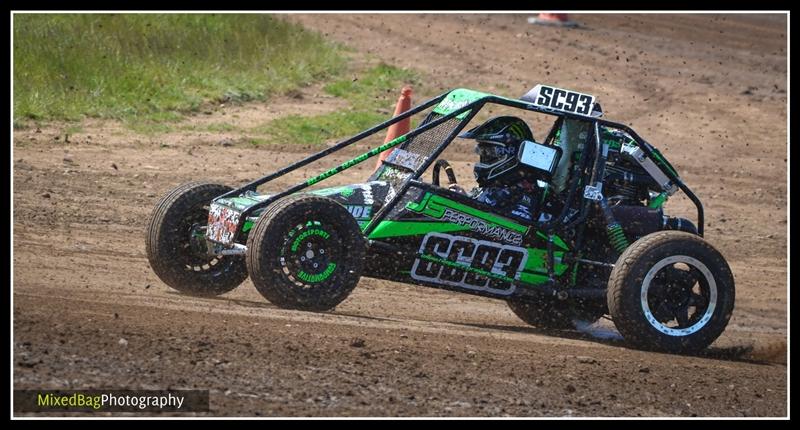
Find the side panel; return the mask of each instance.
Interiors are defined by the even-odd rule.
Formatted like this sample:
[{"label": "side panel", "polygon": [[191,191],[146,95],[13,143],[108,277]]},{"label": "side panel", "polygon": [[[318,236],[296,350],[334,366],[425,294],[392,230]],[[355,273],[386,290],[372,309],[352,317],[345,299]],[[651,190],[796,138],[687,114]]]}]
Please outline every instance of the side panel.
[{"label": "side panel", "polygon": [[311,191],[310,193],[331,198],[343,205],[358,222],[362,229],[365,227],[375,212],[377,212],[384,203],[389,192],[390,184],[384,181],[373,181],[361,184],[356,184]]},{"label": "side panel", "polygon": [[[402,202],[368,237],[378,245],[372,247],[368,257],[366,276],[425,285],[495,297],[508,296],[527,284],[533,288],[548,281],[546,236],[520,221],[499,216],[489,211],[491,208],[462,195],[433,187],[424,189],[412,186]],[[558,277],[566,272],[567,266],[560,261],[568,246],[560,239],[554,238],[554,272]]]}]

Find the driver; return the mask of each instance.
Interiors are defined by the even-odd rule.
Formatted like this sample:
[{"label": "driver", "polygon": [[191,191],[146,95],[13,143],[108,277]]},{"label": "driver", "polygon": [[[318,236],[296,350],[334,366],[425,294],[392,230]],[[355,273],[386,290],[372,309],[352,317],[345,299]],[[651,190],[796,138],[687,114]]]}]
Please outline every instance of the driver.
[{"label": "driver", "polygon": [[538,189],[535,178],[529,176],[525,169],[520,169],[517,154],[523,140],[534,140],[533,134],[528,126],[522,119],[512,116],[502,116],[493,118],[478,126],[460,135],[458,137],[477,140],[475,150],[480,159],[474,166],[474,175],[478,185],[469,195],[479,201],[494,207],[502,213],[510,214],[529,221],[533,219],[538,201]]}]

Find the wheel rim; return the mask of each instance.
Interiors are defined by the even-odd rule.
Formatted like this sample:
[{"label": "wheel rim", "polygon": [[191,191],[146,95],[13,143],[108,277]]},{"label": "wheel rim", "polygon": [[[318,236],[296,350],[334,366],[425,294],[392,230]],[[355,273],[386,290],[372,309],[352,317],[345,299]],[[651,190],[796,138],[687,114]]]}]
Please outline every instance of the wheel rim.
[{"label": "wheel rim", "polygon": [[305,287],[321,283],[332,277],[338,266],[339,258],[342,251],[337,244],[341,243],[339,237],[333,229],[328,228],[319,221],[310,221],[304,224],[299,224],[290,229],[286,235],[280,250],[280,263],[284,274],[297,285]]},{"label": "wheel rim", "polygon": [[650,325],[663,334],[679,337],[693,334],[703,328],[713,316],[717,300],[717,286],[714,278],[707,266],[695,258],[683,255],[666,257],[653,266],[644,277],[641,290],[641,306],[645,316]]}]

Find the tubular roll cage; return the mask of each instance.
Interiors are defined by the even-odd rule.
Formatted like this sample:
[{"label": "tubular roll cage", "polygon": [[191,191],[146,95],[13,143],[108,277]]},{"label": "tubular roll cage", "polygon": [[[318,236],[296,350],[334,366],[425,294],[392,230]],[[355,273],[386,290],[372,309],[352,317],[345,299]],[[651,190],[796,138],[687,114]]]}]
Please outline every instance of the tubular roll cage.
[{"label": "tubular roll cage", "polygon": [[[236,243],[243,224],[249,215],[281,198],[300,191],[382,152],[399,145],[458,116],[467,113],[463,119],[423,162],[406,177],[393,197],[375,215],[364,229],[363,234],[367,237],[399,202],[410,186],[422,184],[418,180],[455,137],[487,102],[567,118],[592,122],[595,147],[590,186],[596,184],[598,179],[602,179],[607,155],[600,140],[599,126],[603,125],[624,131],[632,137],[640,149],[651,159],[655,159],[653,148],[630,127],[615,122],[543,108],[524,101],[489,95],[473,101],[449,113],[418,127],[404,135],[371,150],[317,176],[274,195],[246,209],[241,215],[232,243]],[[239,195],[248,191],[255,191],[257,187],[338,151],[378,132],[400,121],[434,106],[444,99],[451,92],[447,91],[401,114],[317,153],[220,196],[213,200]],[[565,221],[580,181],[575,177],[569,187],[569,195],[560,215],[545,223],[537,225],[537,229],[551,234],[555,230],[567,228],[586,219],[591,201],[585,197],[581,199],[580,215],[574,220],[567,223]],[[688,196],[697,209],[698,225],[698,235],[703,236],[704,215],[702,203],[686,184],[672,171],[657,163],[657,167]],[[589,151],[582,151],[580,163],[583,167]],[[383,162],[394,167],[399,167],[391,163]],[[552,250],[547,250],[552,259]]]}]

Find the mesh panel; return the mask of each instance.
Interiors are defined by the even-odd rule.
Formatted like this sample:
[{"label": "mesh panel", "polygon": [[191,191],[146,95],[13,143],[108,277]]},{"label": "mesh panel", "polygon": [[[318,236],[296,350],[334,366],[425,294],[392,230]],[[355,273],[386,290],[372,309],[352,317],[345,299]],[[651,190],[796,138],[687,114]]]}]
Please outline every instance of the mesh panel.
[{"label": "mesh panel", "polygon": [[[461,120],[454,117],[435,127],[411,139],[400,147],[405,150],[422,156],[426,158],[430,156],[442,141],[446,139],[451,132],[457,127]],[[438,114],[433,113],[427,117],[425,123],[429,123],[441,117],[442,116]]]},{"label": "mesh panel", "polygon": [[[401,145],[400,149],[415,155],[417,157],[404,157],[404,163],[398,163],[415,170],[421,166],[460,123],[460,119],[453,117],[445,122],[414,137]],[[395,168],[391,166],[386,166],[378,176],[378,180],[385,180],[395,184],[403,181],[408,175],[407,171]],[[422,123],[420,127],[442,117],[443,116],[435,113],[430,113]],[[403,151],[394,151],[386,161],[390,162]]]}]

